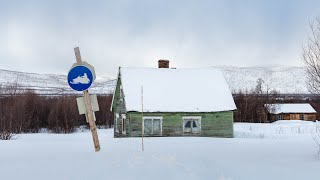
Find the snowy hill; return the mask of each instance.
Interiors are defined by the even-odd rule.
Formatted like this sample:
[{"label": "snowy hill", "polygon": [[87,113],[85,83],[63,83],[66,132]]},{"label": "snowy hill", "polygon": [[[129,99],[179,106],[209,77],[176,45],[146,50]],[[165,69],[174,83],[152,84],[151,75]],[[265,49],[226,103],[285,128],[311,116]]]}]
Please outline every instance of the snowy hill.
[{"label": "snowy hill", "polygon": [[256,86],[258,78],[260,78],[264,81],[263,85],[263,89],[276,90],[281,93],[309,93],[307,88],[306,81],[306,75],[303,68],[301,67],[288,66],[270,65],[271,66],[253,67],[242,67],[226,66],[214,67],[220,69],[224,72],[224,74],[226,79],[232,92],[235,92],[241,90],[243,91],[252,89]]},{"label": "snowy hill", "polygon": [[[271,65],[273,66],[255,67],[246,67],[224,66],[213,67],[222,70],[229,86],[232,92],[235,92],[239,90],[243,91],[253,89],[256,85],[257,79],[260,78],[264,80],[263,87],[265,89],[267,88],[276,90],[282,93],[309,93],[306,84],[306,76],[302,67]],[[2,70],[0,68],[0,84],[7,86],[17,84],[22,88],[32,89],[36,90],[36,92],[44,94],[65,94],[76,93],[68,86],[65,75],[49,74],[41,74]],[[115,86],[115,80],[107,77],[98,77],[90,89],[91,93],[104,94],[112,93]]]},{"label": "snowy hill", "polygon": [[[66,75],[48,74],[43,74],[31,73],[3,70],[0,69],[0,85],[7,86],[15,86],[17,85],[19,89],[29,89],[34,90],[38,93],[45,94],[67,94],[76,93],[76,91],[72,90],[69,86],[66,79],[67,79]],[[113,93],[114,86],[115,84],[115,80],[104,77],[97,77],[97,78],[90,89],[90,92],[98,94],[104,94]]]}]

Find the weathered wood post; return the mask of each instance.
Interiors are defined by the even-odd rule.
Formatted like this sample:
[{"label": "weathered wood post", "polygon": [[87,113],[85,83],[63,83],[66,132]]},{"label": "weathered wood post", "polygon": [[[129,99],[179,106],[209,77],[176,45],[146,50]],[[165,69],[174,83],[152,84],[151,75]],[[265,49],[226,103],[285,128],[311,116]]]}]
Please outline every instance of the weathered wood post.
[{"label": "weathered wood post", "polygon": [[143,142],[144,136],[144,119],[143,115],[144,117],[143,112],[143,86],[141,86],[141,98],[142,112],[141,110],[142,114],[142,151],[144,151],[144,140]]},{"label": "weathered wood post", "polygon": [[[88,90],[84,90],[83,93],[85,105],[86,111],[86,117],[87,121],[89,124],[91,133],[92,133],[93,140],[95,149],[96,152],[100,151],[100,146],[98,137],[97,130],[95,122],[94,112],[92,108],[91,102]],[[79,47],[75,47],[74,50],[76,58],[76,60],[77,64],[82,65],[82,61],[80,52]]]}]

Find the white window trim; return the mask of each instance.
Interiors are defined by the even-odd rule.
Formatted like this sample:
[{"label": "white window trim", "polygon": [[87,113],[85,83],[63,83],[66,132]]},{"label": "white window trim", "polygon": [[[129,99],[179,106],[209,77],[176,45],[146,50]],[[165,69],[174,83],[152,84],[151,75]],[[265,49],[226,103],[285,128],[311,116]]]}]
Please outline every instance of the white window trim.
[{"label": "white window trim", "polygon": [[116,128],[115,129],[117,133],[119,133],[118,124],[118,120],[120,116],[119,117],[119,113],[116,113],[115,116],[115,122],[116,120],[115,125]]},{"label": "white window trim", "polygon": [[122,126],[122,134],[124,134],[125,136],[126,132],[126,127],[124,127],[124,126],[126,119],[126,114],[121,114]]},{"label": "white window trim", "polygon": [[[145,119],[152,119],[152,128],[153,126],[153,120],[156,119],[160,119],[160,136],[162,136],[162,131],[163,133],[162,128],[163,117],[157,116],[144,116],[143,119],[145,122]],[[153,135],[153,127],[152,129],[152,133],[149,135]]]},{"label": "white window trim", "polygon": [[182,123],[183,133],[185,133],[185,121],[190,119],[194,119],[198,120],[199,124],[199,133],[193,133],[192,131],[192,134],[200,134],[201,132],[201,118],[203,117],[199,116],[183,116],[182,119],[183,120]]}]

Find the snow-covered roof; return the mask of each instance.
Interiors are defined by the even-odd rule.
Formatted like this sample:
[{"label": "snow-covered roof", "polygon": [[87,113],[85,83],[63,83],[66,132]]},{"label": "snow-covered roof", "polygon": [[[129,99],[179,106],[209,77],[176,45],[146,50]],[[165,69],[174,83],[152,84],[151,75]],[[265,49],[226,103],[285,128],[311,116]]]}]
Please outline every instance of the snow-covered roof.
[{"label": "snow-covered roof", "polygon": [[236,110],[236,107],[232,95],[221,71],[213,68],[190,68],[180,69],[158,68],[120,68],[120,74],[127,111],[137,111],[141,112],[141,86],[143,86],[143,104],[145,112],[210,112]]},{"label": "snow-covered roof", "polygon": [[273,114],[286,113],[316,113],[315,109],[309,104],[307,103],[293,103],[291,104],[274,104],[275,106],[274,112],[272,112]]}]

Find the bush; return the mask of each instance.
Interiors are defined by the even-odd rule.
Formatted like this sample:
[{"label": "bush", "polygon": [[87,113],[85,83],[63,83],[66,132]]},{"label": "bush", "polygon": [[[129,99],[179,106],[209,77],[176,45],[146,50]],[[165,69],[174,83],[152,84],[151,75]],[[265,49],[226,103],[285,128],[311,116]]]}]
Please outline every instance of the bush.
[{"label": "bush", "polygon": [[15,134],[11,132],[6,130],[2,130],[1,132],[0,130],[0,140],[12,140],[15,136]]},{"label": "bush", "polygon": [[[41,96],[33,92],[25,92],[21,93],[9,94],[5,96],[0,97],[0,130],[2,129],[3,138],[10,138],[10,132],[15,133],[36,133],[43,129],[47,129],[51,132],[56,133],[72,133],[80,126],[87,125],[84,115],[79,115],[76,100],[76,96]],[[112,99],[112,95],[106,95],[97,98],[99,99],[100,111],[96,113],[96,124],[102,126],[112,127],[113,123],[113,114],[109,110]]]}]

